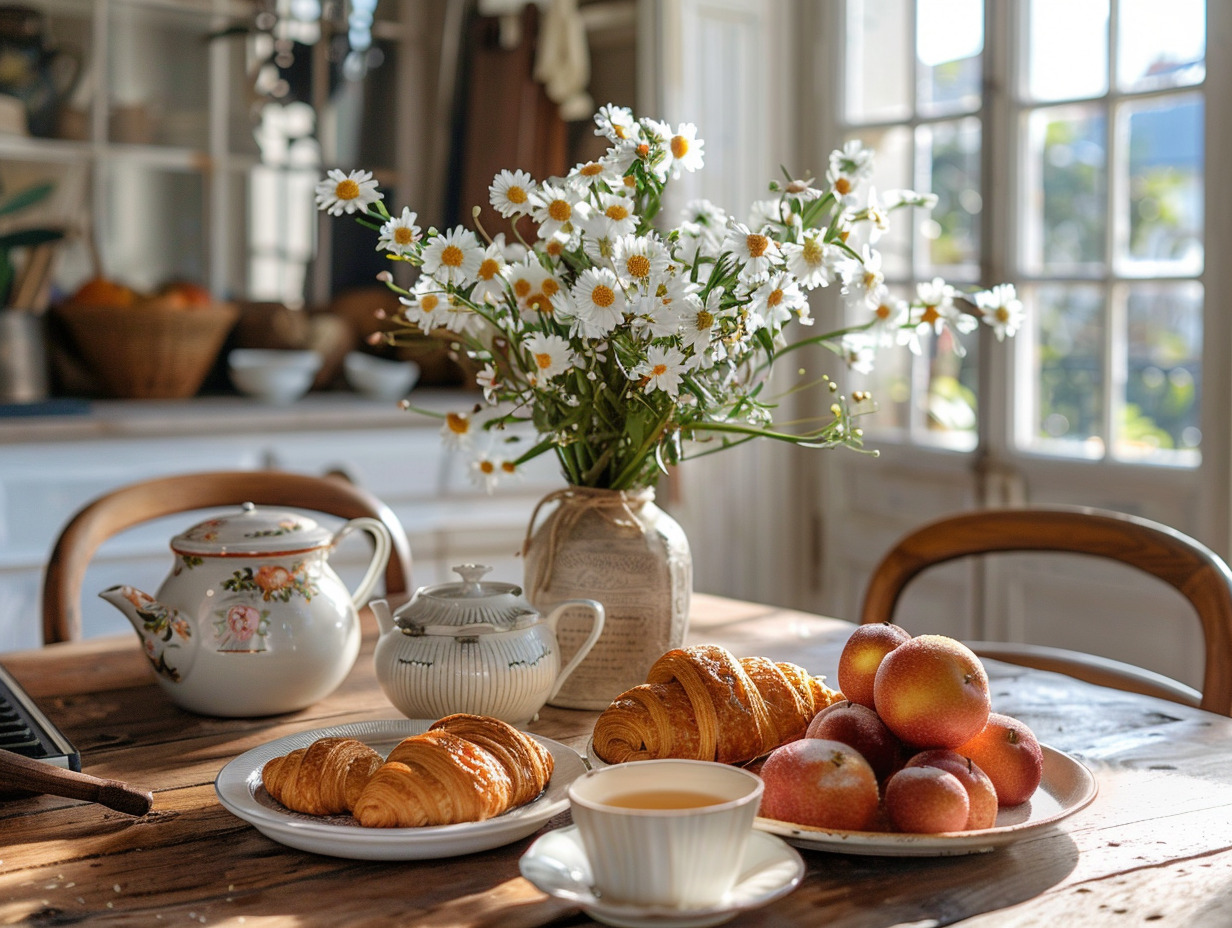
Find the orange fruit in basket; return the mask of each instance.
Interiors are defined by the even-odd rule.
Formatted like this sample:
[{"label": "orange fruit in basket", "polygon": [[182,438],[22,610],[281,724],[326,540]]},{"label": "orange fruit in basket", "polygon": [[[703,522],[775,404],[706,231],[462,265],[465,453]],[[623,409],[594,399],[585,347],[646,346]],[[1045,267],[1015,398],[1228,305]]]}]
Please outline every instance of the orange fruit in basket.
[{"label": "orange fruit in basket", "polygon": [[82,284],[69,300],[71,304],[87,306],[99,306],[117,308],[123,308],[131,306],[136,302],[137,294],[132,288],[103,277],[94,277]]},{"label": "orange fruit in basket", "polygon": [[161,305],[165,305],[177,308],[192,308],[212,305],[214,301],[212,293],[204,286],[190,281],[182,280],[174,280],[166,283],[158,289],[155,295],[155,299],[159,300]]}]

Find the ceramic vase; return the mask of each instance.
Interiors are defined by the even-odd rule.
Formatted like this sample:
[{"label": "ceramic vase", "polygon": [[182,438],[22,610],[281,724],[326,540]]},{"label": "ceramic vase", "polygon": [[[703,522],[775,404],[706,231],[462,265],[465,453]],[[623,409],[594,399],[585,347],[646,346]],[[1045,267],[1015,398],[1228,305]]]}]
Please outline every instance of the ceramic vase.
[{"label": "ceramic vase", "polygon": [[[692,563],[687,537],[678,523],[655,504],[653,488],[624,491],[572,487],[552,493],[540,501],[531,520],[524,549],[524,587],[528,600],[543,613],[568,599],[597,599],[607,611],[604,631],[587,657],[577,667],[549,704],[566,708],[605,709],[617,695],[643,682],[650,667],[665,651],[682,645],[685,636],[692,585]],[[589,614],[581,608],[565,610],[556,629],[562,661],[568,661],[585,640],[592,624]]]}]

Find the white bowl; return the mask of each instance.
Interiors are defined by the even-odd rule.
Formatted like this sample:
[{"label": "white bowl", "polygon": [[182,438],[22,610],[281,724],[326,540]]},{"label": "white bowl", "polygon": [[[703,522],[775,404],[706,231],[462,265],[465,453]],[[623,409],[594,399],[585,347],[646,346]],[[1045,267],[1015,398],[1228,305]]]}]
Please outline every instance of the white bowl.
[{"label": "white bowl", "polygon": [[420,376],[420,367],[416,362],[385,359],[361,352],[349,352],[344,359],[344,370],[347,383],[356,391],[375,398],[389,400],[402,399],[412,388]]},{"label": "white bowl", "polygon": [[229,373],[233,384],[243,393],[275,405],[285,405],[295,402],[309,390],[323,360],[318,352],[306,350],[234,349],[228,356]]}]

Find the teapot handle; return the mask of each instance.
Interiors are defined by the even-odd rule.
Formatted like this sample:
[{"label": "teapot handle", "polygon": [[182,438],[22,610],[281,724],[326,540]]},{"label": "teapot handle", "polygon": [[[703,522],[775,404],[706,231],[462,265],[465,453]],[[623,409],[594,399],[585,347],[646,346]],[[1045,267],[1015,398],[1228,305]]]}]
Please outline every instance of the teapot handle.
[{"label": "teapot handle", "polygon": [[351,595],[352,602],[357,610],[364,606],[372,594],[379,579],[384,571],[391,553],[392,544],[388,528],[378,519],[367,517],[359,517],[346,522],[331,539],[331,547],[336,546],[346,535],[355,530],[364,530],[371,534],[375,543],[375,549],[364,576]]},{"label": "teapot handle", "polygon": [[573,599],[560,602],[545,619],[554,636],[560,616],[567,607],[578,605],[586,607],[592,612],[593,620],[590,632],[572,658],[561,670],[553,684],[547,699],[550,700],[555,697],[569,676],[594,647],[603,630],[605,623],[605,610],[603,605],[597,601],[588,599]]}]

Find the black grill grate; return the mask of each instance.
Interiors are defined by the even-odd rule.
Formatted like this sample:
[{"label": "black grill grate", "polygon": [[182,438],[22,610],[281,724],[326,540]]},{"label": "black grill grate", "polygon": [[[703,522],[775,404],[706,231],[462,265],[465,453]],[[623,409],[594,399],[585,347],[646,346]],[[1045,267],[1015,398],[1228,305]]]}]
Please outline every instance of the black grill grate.
[{"label": "black grill grate", "polygon": [[44,761],[76,771],[81,770],[79,753],[33,702],[12,676],[0,664],[0,747],[30,758]]}]

